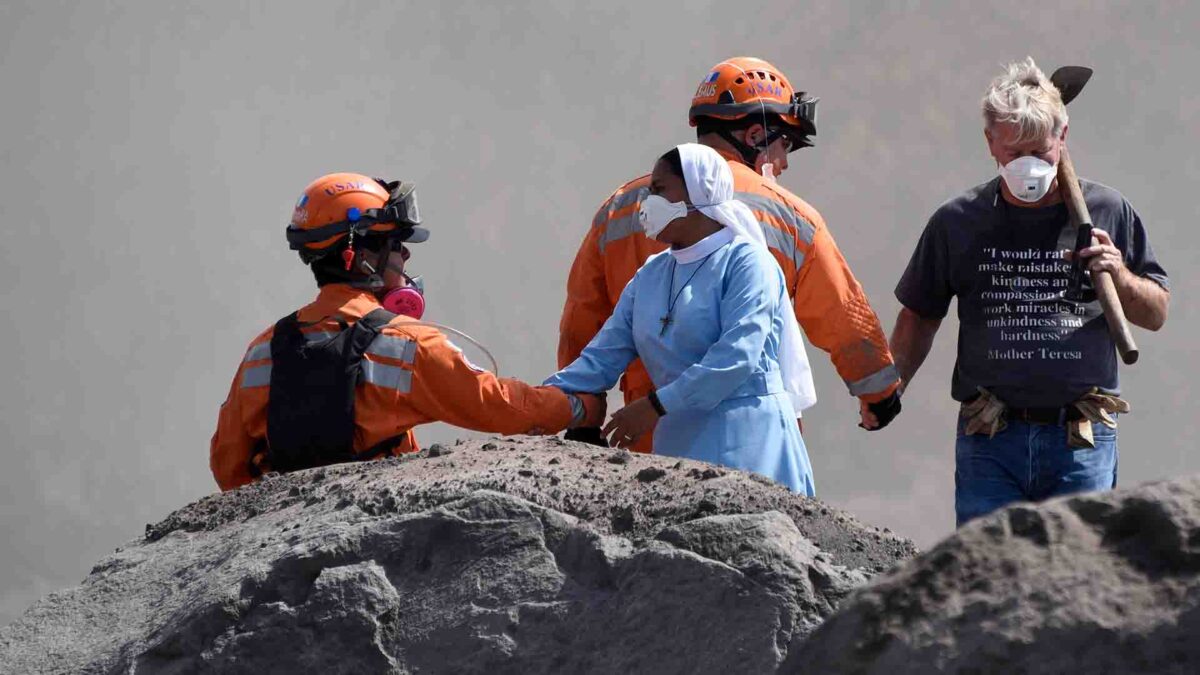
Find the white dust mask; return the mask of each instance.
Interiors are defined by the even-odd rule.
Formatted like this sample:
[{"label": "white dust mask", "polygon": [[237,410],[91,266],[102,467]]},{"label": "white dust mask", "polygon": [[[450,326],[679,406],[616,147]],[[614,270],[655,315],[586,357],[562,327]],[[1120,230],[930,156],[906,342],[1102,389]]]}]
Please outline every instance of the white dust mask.
[{"label": "white dust mask", "polygon": [[1005,165],[999,166],[999,173],[1005,181],[1011,193],[1019,200],[1030,203],[1037,202],[1047,194],[1057,174],[1057,167],[1035,156],[1030,155],[1017,158]]},{"label": "white dust mask", "polygon": [[649,195],[641,201],[639,213],[639,221],[644,230],[647,237],[654,239],[674,220],[684,217],[693,208],[685,202],[670,202],[658,195]]}]

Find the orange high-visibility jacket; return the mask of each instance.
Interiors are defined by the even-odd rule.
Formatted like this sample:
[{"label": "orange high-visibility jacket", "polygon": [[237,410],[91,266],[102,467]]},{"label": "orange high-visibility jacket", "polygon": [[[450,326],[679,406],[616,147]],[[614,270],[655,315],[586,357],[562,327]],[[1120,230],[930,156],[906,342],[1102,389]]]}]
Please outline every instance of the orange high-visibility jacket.
[{"label": "orange high-visibility jacket", "polygon": [[[364,354],[362,376],[355,390],[355,425],[353,450],[356,454],[394,436],[408,435],[391,453],[398,454],[419,450],[411,428],[437,420],[469,429],[506,435],[532,432],[557,433],[566,428],[573,416],[567,396],[554,387],[535,387],[514,379],[501,379],[472,365],[442,333],[428,326],[405,324],[403,317],[383,329]],[[220,409],[217,428],[210,445],[210,467],[221,490],[228,490],[253,481],[251,461],[267,434],[267,410],[270,388],[272,326],[252,341],[234,379],[227,399]],[[381,306],[372,293],[341,284],[324,285],[315,301],[298,311],[298,321],[315,324],[302,330],[306,332],[339,331],[336,316],[351,324]]]},{"label": "orange high-visibility jacket", "polygon": [[[783,270],[798,322],[811,343],[830,354],[833,364],[852,394],[869,403],[884,399],[898,388],[899,378],[881,324],[817,210],[776,183],[769,182],[730,153],[722,152],[733,173],[735,196],[748,205],[762,226],[769,249]],[[635,179],[615,191],[598,211],[576,257],[568,279],[567,296],[560,324],[558,359],[560,369],[574,361],[607,320],[625,286],[649,256],[665,249],[665,245],[646,238],[638,220],[639,203],[649,192],[649,175]],[[637,361],[625,372],[620,384],[627,404],[646,395],[654,388],[644,367]]]}]

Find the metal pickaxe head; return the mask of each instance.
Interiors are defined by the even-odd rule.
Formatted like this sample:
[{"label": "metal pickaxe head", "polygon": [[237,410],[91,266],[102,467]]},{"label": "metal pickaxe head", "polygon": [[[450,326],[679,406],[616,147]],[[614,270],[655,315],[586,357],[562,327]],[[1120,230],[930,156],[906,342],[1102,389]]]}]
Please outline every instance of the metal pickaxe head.
[{"label": "metal pickaxe head", "polygon": [[1080,92],[1093,74],[1093,70],[1087,67],[1079,66],[1063,66],[1054,71],[1050,78],[1051,82],[1059,91],[1064,105],[1070,103]]}]

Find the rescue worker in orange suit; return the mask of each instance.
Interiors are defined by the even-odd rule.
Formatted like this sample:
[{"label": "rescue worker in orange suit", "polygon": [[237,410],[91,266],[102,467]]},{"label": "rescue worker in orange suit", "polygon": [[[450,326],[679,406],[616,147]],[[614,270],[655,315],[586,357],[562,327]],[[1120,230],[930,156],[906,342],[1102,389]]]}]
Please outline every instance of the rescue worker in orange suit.
[{"label": "rescue worker in orange suit", "polygon": [[500,378],[471,364],[440,330],[419,322],[424,300],[415,281],[404,272],[410,244],[425,241],[430,233],[422,227],[411,183],[388,183],[359,174],[341,173],[321,177],[304,189],[286,232],[290,245],[311,268],[320,289],[314,301],[269,327],[250,343],[220,412],[210,449],[210,468],[222,491],[249,483],[267,471],[289,471],[341,462],[371,459],[419,450],[412,429],[419,424],[440,421],[474,430],[501,434],[556,433],[574,425],[602,423],[605,414],[603,400],[588,395],[570,396],[557,389]]},{"label": "rescue worker in orange suit", "polygon": [[[797,320],[812,344],[827,352],[852,395],[860,399],[860,426],[872,430],[884,427],[900,412],[899,377],[879,321],[818,211],[774,181],[788,166],[788,153],[814,144],[816,100],[794,90],[785,75],[767,61],[740,56],[718,63],[703,78],[692,100],[688,120],[697,131],[697,141],[718,151],[731,164],[736,198],[748,205],[762,228],[770,251],[782,268]],[[617,189],[600,207],[579,249],[569,275],[566,300],[560,324],[558,363],[561,369],[574,362],[611,314],[622,290],[646,260],[666,247],[646,237],[638,221],[641,200],[649,193],[650,175],[641,176]],[[626,405],[647,396],[654,387],[641,361],[634,361],[619,381]],[[599,430],[583,427],[569,431],[566,438],[603,444]],[[644,434],[632,449],[650,453],[653,435]]]}]

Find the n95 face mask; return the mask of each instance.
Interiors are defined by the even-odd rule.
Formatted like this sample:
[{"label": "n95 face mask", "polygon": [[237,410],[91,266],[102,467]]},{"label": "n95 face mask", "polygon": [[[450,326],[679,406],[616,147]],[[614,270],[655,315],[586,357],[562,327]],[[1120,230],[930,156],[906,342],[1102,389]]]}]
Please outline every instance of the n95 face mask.
[{"label": "n95 face mask", "polygon": [[1007,164],[999,167],[999,173],[1005,181],[1011,193],[1019,200],[1030,203],[1039,201],[1046,195],[1057,174],[1057,167],[1035,156],[1024,156],[1013,160]]},{"label": "n95 face mask", "polygon": [[654,240],[674,220],[686,216],[689,211],[694,209],[685,202],[670,202],[658,195],[650,195],[642,200],[639,213],[639,221],[648,237]]}]

